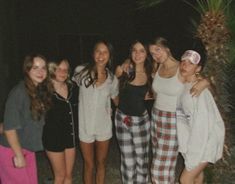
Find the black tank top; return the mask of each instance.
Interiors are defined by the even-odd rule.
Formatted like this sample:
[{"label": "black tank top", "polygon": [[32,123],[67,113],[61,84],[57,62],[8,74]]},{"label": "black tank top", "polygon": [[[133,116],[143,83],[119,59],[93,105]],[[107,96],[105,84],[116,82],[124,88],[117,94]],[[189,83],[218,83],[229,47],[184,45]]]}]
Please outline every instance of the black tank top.
[{"label": "black tank top", "polygon": [[146,110],[145,102],[144,99],[148,89],[147,84],[139,86],[132,85],[128,83],[124,88],[120,90],[119,97],[119,103],[118,108],[125,114],[132,116],[142,116],[143,114]]}]

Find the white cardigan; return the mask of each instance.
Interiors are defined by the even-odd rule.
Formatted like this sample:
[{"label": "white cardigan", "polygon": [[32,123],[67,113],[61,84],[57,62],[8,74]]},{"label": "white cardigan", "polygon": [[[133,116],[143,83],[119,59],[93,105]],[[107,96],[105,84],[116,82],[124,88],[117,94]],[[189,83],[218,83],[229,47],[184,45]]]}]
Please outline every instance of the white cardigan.
[{"label": "white cardigan", "polygon": [[185,88],[182,94],[179,99],[179,104],[177,110],[177,132],[179,147],[179,152],[181,152],[184,158],[185,162],[185,166],[187,170],[191,170],[203,162],[207,162],[214,163],[222,157],[223,147],[224,143],[225,129],[223,120],[220,114],[213,98],[209,90],[205,89],[200,95],[199,97],[192,97],[189,91],[193,84],[189,83],[185,84]]}]

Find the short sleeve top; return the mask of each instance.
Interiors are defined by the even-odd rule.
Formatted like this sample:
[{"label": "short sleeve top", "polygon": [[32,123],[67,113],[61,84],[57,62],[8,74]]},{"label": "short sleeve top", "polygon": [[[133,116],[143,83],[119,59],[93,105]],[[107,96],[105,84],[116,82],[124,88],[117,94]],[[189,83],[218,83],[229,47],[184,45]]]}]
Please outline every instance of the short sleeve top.
[{"label": "short sleeve top", "polygon": [[89,135],[104,135],[112,133],[112,126],[111,113],[112,115],[111,106],[111,98],[115,98],[118,94],[118,80],[115,76],[110,74],[110,72],[107,72],[108,74],[107,78],[104,83],[100,86],[96,87],[95,85],[91,85],[87,88],[82,81],[81,83],[79,78],[76,78],[76,74],[80,72],[85,66],[78,66],[75,70],[75,74],[73,79],[79,86],[79,130],[85,131]]},{"label": "short sleeve top", "polygon": [[72,137],[74,146],[77,142],[78,138],[78,87],[74,84],[70,84],[69,82],[68,87],[68,94],[67,98],[62,97],[61,95],[54,91],[52,95],[52,105],[50,109],[48,111],[45,116],[45,123],[43,131],[43,136],[44,146],[46,149],[46,143],[44,142],[49,142],[51,141],[46,139],[50,139],[53,135],[54,140],[56,139],[58,144],[62,142],[58,141],[62,139],[65,140],[69,138],[67,137]]},{"label": "short sleeve top", "polygon": [[[21,81],[20,83],[13,88],[8,97],[5,108],[4,119],[4,125],[3,123],[4,130],[16,130],[22,148],[27,149],[31,151],[38,151],[43,150],[42,141],[41,139],[43,126],[45,122],[44,121],[44,117],[43,117],[39,120],[34,120],[31,113],[30,106],[30,99],[26,91],[26,89],[24,81]],[[10,147],[6,138],[4,135],[0,135],[0,144],[7,147]]]}]

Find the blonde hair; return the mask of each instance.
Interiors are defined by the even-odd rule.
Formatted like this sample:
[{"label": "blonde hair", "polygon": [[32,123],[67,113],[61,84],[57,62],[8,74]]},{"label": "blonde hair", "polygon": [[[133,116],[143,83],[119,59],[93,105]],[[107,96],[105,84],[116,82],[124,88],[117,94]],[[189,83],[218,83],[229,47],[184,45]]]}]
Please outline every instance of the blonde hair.
[{"label": "blonde hair", "polygon": [[54,79],[55,77],[55,73],[57,66],[58,65],[54,62],[49,62],[48,66],[49,76],[50,79]]},{"label": "blonde hair", "polygon": [[55,79],[55,74],[56,70],[61,63],[64,62],[68,67],[68,74],[67,78],[65,82],[67,83],[71,83],[70,78],[70,65],[68,60],[66,59],[61,59],[63,60],[59,60],[58,62],[53,61],[49,62],[48,66],[49,76],[50,79]]}]

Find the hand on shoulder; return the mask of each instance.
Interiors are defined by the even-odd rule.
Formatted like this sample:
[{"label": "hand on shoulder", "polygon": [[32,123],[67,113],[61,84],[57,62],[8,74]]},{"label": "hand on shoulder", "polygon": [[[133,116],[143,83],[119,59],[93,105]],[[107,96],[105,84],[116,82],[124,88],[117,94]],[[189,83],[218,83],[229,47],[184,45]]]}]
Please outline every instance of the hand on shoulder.
[{"label": "hand on shoulder", "polygon": [[122,75],[124,71],[122,67],[123,66],[118,65],[115,71],[115,74],[117,78],[121,77],[121,75]]}]

